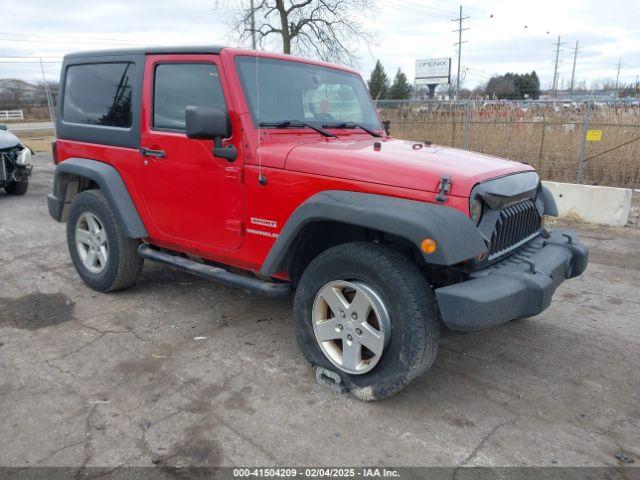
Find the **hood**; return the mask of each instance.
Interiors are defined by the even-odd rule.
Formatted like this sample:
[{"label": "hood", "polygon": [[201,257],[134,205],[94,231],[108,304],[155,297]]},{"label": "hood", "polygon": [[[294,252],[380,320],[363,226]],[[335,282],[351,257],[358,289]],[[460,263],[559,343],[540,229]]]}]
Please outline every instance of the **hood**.
[{"label": "hood", "polygon": [[[453,148],[434,145],[428,147],[417,142],[392,139],[371,139],[366,139],[317,142],[298,145],[291,149],[286,159],[285,169],[308,173],[424,191],[437,192],[440,178],[445,175],[451,175],[451,195],[468,197],[473,187],[482,181],[514,173],[534,170],[528,165],[483,154]],[[373,144],[377,141],[381,142],[381,149],[376,151]]]},{"label": "hood", "polygon": [[0,129],[0,150],[15,147],[20,145],[20,140],[14,135],[6,130]]}]

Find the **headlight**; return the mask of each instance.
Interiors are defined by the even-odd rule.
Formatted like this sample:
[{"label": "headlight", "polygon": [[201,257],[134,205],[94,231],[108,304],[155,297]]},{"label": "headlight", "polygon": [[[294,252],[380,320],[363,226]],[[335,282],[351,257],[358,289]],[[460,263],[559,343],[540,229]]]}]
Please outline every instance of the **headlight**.
[{"label": "headlight", "polygon": [[32,155],[31,151],[28,147],[24,147],[17,155],[16,164],[21,166],[25,166],[31,164],[32,159]]},{"label": "headlight", "polygon": [[478,225],[482,216],[483,206],[481,200],[477,199],[470,200],[470,217],[473,222]]}]

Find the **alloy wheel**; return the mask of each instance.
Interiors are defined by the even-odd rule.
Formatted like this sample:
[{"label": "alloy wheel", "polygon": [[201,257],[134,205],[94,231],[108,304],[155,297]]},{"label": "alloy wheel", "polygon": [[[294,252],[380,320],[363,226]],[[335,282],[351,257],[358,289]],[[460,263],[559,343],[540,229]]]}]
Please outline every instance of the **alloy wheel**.
[{"label": "alloy wheel", "polygon": [[340,370],[352,374],[363,374],[373,369],[383,355],[391,334],[389,318],[386,308],[381,298],[370,287],[359,281],[339,281],[330,282],[321,288],[314,301],[312,319],[315,337],[324,355]]},{"label": "alloy wheel", "polygon": [[75,231],[75,237],[78,254],[85,268],[95,274],[101,273],[106,268],[109,257],[109,248],[107,234],[104,226],[97,216],[89,212],[84,212],[78,218]]}]

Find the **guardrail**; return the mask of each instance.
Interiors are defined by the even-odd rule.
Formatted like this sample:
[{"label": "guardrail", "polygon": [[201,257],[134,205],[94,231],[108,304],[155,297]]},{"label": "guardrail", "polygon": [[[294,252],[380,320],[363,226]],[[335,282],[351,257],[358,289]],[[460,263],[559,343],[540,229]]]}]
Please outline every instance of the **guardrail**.
[{"label": "guardrail", "polygon": [[24,115],[22,110],[0,110],[0,120],[24,120]]}]

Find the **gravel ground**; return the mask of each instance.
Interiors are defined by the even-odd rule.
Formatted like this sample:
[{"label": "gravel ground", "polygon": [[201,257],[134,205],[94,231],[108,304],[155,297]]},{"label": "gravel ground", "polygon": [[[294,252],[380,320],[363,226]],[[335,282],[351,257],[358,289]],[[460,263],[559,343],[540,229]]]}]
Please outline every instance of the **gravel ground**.
[{"label": "gravel ground", "polygon": [[619,466],[618,453],[640,463],[640,332],[637,324],[640,307],[640,229],[578,228],[591,250],[591,264],[583,277],[566,282],[557,292],[552,306],[541,315],[470,335],[444,331],[439,355],[434,367],[402,393],[385,402],[366,404],[316,385],[314,372],[304,361],[293,340],[290,300],[264,300],[147,262],[140,284],[128,291],[105,295],[87,289],[77,276],[68,257],[64,227],[47,216],[45,197],[51,187],[53,166],[48,155],[38,155],[30,190],[23,198],[0,197],[0,466],[238,465],[555,466]]}]

